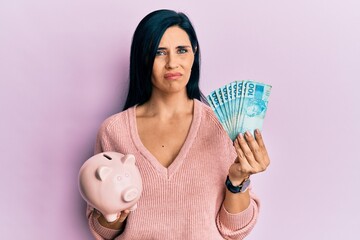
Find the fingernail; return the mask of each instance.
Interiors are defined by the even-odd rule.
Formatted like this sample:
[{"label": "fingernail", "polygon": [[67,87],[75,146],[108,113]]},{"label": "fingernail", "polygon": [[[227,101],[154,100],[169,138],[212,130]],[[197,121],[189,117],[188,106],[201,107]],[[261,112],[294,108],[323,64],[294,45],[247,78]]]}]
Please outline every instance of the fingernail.
[{"label": "fingernail", "polygon": [[245,132],[247,133],[245,133],[247,137],[250,137],[251,135],[252,134],[248,131]]},{"label": "fingernail", "polygon": [[242,133],[239,133],[238,135],[239,139],[243,139],[243,137]]},{"label": "fingernail", "polygon": [[258,129],[256,129],[255,132],[256,134],[260,134],[260,130]]}]

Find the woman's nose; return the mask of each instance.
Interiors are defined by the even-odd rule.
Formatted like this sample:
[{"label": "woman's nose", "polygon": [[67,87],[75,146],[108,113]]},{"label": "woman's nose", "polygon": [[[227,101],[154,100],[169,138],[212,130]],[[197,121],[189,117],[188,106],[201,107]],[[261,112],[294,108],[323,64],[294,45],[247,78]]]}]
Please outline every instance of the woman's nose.
[{"label": "woman's nose", "polygon": [[166,68],[170,69],[174,69],[179,67],[178,59],[177,58],[176,54],[173,53],[169,53],[167,57],[167,59]]}]

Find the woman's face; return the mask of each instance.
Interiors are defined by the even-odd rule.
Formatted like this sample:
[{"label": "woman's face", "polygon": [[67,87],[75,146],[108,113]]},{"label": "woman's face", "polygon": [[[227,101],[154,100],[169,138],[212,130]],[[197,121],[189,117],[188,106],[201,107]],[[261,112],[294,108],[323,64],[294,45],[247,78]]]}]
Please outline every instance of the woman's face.
[{"label": "woman's face", "polygon": [[186,91],[186,86],[189,80],[191,74],[191,70],[194,60],[194,54],[190,40],[186,32],[177,26],[173,26],[168,28],[162,36],[156,55],[153,66],[152,77],[153,91],[159,91],[163,93],[178,93],[176,92]]}]

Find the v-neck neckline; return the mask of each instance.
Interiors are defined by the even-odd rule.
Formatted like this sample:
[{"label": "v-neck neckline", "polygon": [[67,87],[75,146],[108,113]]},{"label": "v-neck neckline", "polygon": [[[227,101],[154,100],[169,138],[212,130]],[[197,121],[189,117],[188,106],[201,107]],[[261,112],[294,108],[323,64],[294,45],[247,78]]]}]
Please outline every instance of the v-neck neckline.
[{"label": "v-neck neckline", "polygon": [[131,135],[137,149],[151,164],[160,174],[168,179],[170,179],[177,170],[184,160],[193,143],[193,142],[196,137],[197,132],[200,125],[201,118],[200,111],[200,102],[196,99],[194,99],[193,116],[189,131],[185,140],[179,152],[175,158],[172,162],[168,167],[163,166],[156,158],[143,144],[140,138],[137,127],[136,112],[136,106],[130,109],[129,114],[129,123],[131,131]]}]

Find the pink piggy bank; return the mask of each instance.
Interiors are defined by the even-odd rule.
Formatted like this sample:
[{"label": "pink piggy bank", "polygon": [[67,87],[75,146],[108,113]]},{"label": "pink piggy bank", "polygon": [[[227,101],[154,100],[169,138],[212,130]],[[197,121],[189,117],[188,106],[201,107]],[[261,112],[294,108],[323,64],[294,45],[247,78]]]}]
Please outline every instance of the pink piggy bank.
[{"label": "pink piggy bank", "polygon": [[119,212],[129,208],[132,211],[136,209],[138,201],[142,192],[142,181],[140,173],[135,164],[135,158],[132,154],[125,155],[115,152],[103,152],[92,157],[85,162],[80,169],[79,174],[79,189],[82,196],[89,204],[101,212],[109,223],[116,220]]}]

